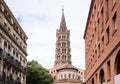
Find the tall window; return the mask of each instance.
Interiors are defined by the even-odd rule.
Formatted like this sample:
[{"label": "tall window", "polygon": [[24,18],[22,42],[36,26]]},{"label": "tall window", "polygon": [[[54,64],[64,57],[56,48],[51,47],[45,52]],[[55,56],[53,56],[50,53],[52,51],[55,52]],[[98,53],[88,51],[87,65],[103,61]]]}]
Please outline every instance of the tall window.
[{"label": "tall window", "polygon": [[101,29],[102,27],[101,34],[103,32],[104,28],[104,16],[103,18],[104,14],[103,16],[104,9],[102,7],[101,14],[101,27],[102,25]]},{"label": "tall window", "polygon": [[78,80],[80,80],[80,76],[78,76]]},{"label": "tall window", "polygon": [[108,81],[110,81],[111,77],[111,72],[110,65],[110,61],[108,61],[107,64],[107,73]]},{"label": "tall window", "polygon": [[4,41],[4,46],[7,47],[7,43],[8,42]]},{"label": "tall window", "polygon": [[104,35],[102,38],[102,52],[104,49]]},{"label": "tall window", "polygon": [[106,43],[108,44],[110,39],[109,35],[110,37],[110,33],[109,26],[106,31]]},{"label": "tall window", "polygon": [[94,78],[92,78],[92,84],[96,84],[94,82]]},{"label": "tall window", "polygon": [[62,36],[62,40],[65,40],[65,36]]},{"label": "tall window", "polygon": [[62,55],[62,59],[64,59],[64,55]]},{"label": "tall window", "polygon": [[106,23],[108,21],[109,17],[109,0],[106,0]]},{"label": "tall window", "polygon": [[99,18],[97,22],[98,22],[98,41],[100,37],[100,23]]},{"label": "tall window", "polygon": [[67,78],[66,74],[65,73],[64,78]]},{"label": "tall window", "polygon": [[61,78],[62,80],[63,76],[61,73]]},{"label": "tall window", "polygon": [[116,75],[120,74],[120,49],[116,57],[115,64],[115,68],[116,74],[115,72]]},{"label": "tall window", "polygon": [[98,46],[98,58],[100,55],[100,43]]},{"label": "tall window", "polygon": [[68,77],[71,78],[71,74],[69,74]]},{"label": "tall window", "polygon": [[105,75],[103,69],[101,69],[100,72],[100,77],[99,75],[100,79],[100,83],[103,84],[105,83]]},{"label": "tall window", "polygon": [[66,54],[65,56],[65,61],[66,59]]},{"label": "tall window", "polygon": [[75,77],[73,73],[73,79]]},{"label": "tall window", "polygon": [[113,26],[115,31],[117,28],[117,22],[116,18],[117,20],[116,16],[117,17],[116,13],[115,13],[112,19],[113,21]]}]

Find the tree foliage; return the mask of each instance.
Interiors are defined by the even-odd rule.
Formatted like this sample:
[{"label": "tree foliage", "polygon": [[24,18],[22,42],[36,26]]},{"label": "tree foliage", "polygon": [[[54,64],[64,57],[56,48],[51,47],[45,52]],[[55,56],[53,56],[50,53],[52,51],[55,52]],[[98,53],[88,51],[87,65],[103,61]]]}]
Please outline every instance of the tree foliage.
[{"label": "tree foliage", "polygon": [[29,61],[27,64],[27,72],[26,83],[29,84],[53,84],[53,80],[52,76],[48,73],[46,69],[41,66],[38,62],[33,60],[34,61]]}]

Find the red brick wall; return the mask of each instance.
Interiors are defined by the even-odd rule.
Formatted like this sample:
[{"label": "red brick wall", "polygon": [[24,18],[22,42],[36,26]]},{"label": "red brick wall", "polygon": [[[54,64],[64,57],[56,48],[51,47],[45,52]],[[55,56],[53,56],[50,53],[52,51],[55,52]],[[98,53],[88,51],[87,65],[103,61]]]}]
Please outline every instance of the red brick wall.
[{"label": "red brick wall", "polygon": [[[88,22],[86,26],[85,35],[84,33],[85,45],[85,50],[86,70],[85,75],[86,83],[90,84],[92,83],[92,79],[94,79],[95,84],[98,84],[99,84],[100,80],[100,70],[103,69],[105,77],[105,82],[107,83],[114,84],[115,67],[115,60],[118,52],[120,48],[119,42],[120,42],[120,7],[120,0],[116,0],[115,4],[114,1],[115,0],[93,0],[91,4],[92,5],[90,9],[91,9],[89,13],[90,13],[88,17]],[[115,24],[117,28],[116,30],[114,27],[114,22],[116,22]],[[110,69],[110,73],[109,71]],[[110,77],[111,75],[111,79]],[[97,83],[96,82],[97,80]]]}]

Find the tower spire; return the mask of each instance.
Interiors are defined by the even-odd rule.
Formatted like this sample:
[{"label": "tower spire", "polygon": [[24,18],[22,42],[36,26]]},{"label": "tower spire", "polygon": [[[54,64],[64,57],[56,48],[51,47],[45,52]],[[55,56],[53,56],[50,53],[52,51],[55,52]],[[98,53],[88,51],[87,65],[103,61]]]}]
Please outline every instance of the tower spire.
[{"label": "tower spire", "polygon": [[65,18],[64,15],[64,9],[62,9],[62,16],[60,25],[60,29],[67,29],[66,24]]},{"label": "tower spire", "polygon": [[64,9],[62,9],[62,16],[61,20],[60,27],[56,32],[56,36],[57,38],[56,43],[56,47],[55,62],[55,66],[58,66],[56,67],[60,66],[59,67],[64,65],[69,64],[70,66],[72,62],[71,61],[71,53],[70,42],[70,38],[69,40],[70,36],[70,30],[67,29],[64,15]]}]

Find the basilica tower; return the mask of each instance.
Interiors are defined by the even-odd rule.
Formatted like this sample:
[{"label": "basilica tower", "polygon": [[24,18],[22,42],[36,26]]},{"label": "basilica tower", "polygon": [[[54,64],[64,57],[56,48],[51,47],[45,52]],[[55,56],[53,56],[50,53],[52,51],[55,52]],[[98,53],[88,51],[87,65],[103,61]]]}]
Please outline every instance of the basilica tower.
[{"label": "basilica tower", "polygon": [[67,29],[65,18],[64,13],[64,9],[62,9],[62,15],[59,29],[57,29],[56,34],[56,43],[55,56],[55,60],[54,67],[51,69],[49,69],[49,73],[51,74],[54,79],[54,84],[83,84],[84,80],[84,70],[82,70],[72,65],[71,59],[71,55],[70,40],[70,30]]},{"label": "basilica tower", "polygon": [[58,67],[65,65],[66,64],[70,64],[71,66],[71,55],[70,51],[71,53],[70,42],[70,30],[67,29],[66,24],[65,18],[64,15],[64,9],[62,9],[62,16],[60,26],[58,30],[57,28],[56,35],[56,47],[55,62],[55,66],[60,66]]}]

